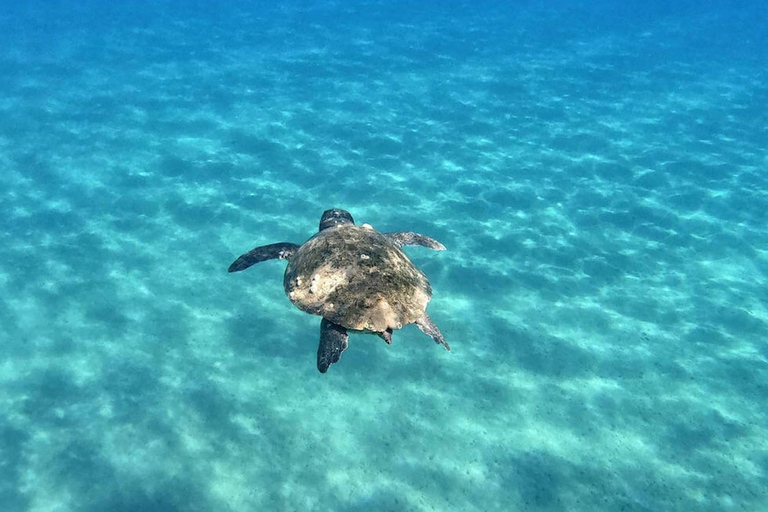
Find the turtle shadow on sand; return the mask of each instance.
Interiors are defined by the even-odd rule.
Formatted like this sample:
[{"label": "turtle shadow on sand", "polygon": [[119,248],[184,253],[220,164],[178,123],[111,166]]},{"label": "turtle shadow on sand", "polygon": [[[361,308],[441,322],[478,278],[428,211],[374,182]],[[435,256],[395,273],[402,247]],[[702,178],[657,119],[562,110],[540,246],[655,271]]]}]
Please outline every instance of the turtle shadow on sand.
[{"label": "turtle shadow on sand", "polygon": [[426,307],[432,295],[431,286],[424,273],[417,268],[400,248],[407,245],[419,245],[441,252],[446,248],[434,239],[412,232],[380,233],[367,224],[356,226],[350,212],[338,209],[325,210],[321,218],[318,233],[302,245],[283,242],[257,247],[239,257],[229,268],[229,273],[244,270],[257,263],[273,259],[284,259],[289,261],[284,276],[284,289],[292,303],[303,311],[322,317],[317,365],[320,372],[325,373],[332,364],[338,362],[342,353],[348,346],[348,330],[376,334],[391,345],[393,331],[411,323],[416,324],[419,329],[450,351],[450,347],[437,327],[426,313]]}]

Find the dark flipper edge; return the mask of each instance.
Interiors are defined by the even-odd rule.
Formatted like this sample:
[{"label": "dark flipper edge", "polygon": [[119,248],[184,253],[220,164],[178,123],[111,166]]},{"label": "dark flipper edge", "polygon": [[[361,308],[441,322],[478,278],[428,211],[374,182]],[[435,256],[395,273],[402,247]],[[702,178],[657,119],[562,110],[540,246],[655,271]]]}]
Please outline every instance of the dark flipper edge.
[{"label": "dark flipper edge", "polygon": [[321,322],[321,329],[319,346],[317,356],[317,365],[318,369],[321,373],[325,373],[331,365],[338,362],[342,353],[348,346],[348,335],[346,329],[323,318]]},{"label": "dark flipper edge", "polygon": [[244,270],[257,263],[273,259],[290,259],[300,246],[295,244],[283,242],[257,247],[237,258],[230,266],[228,270],[230,273]]},{"label": "dark flipper edge", "polygon": [[393,330],[389,328],[384,331],[376,334],[380,337],[388,344],[392,344],[392,338]]}]

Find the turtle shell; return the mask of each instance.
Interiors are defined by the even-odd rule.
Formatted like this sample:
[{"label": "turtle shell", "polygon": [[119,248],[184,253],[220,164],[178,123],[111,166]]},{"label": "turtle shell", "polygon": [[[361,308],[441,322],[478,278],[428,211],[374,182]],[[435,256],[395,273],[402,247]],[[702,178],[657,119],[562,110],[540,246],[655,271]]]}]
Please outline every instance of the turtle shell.
[{"label": "turtle shell", "polygon": [[411,261],[399,247],[371,227],[348,224],[321,231],[299,248],[289,262],[284,277],[284,288],[291,302],[303,311],[323,317],[348,329],[375,332],[398,329],[422,316],[432,295],[431,287],[426,277]]}]

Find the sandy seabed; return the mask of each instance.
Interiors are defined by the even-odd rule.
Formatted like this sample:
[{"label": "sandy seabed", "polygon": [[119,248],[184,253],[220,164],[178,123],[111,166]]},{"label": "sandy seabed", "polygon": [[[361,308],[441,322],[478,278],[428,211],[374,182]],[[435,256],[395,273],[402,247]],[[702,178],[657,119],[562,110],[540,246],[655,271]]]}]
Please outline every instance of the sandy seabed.
[{"label": "sandy seabed", "polygon": [[[7,511],[280,511],[753,511],[768,508],[768,360],[766,113],[768,79],[748,17],[672,16],[617,26],[529,7],[498,12],[399,10],[371,1],[363,9],[328,2],[309,10],[293,7],[176,12],[166,4],[144,11],[94,5],[20,10],[0,17],[0,191],[0,502]],[[443,241],[449,251],[406,248],[435,288],[429,311],[454,349],[448,354],[411,325],[395,333],[392,347],[373,336],[351,335],[349,349],[325,376],[314,368],[319,320],[292,308],[281,287],[284,262],[266,262],[235,276],[225,272],[234,257],[256,245],[282,241],[301,243],[314,233],[322,210],[340,206],[381,231],[414,230]]]}]

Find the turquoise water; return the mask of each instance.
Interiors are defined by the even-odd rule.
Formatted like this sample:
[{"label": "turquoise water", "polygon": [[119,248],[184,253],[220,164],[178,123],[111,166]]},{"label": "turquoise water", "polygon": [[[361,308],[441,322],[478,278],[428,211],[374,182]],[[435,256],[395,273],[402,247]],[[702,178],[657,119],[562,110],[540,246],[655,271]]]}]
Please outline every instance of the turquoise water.
[{"label": "turquoise water", "polygon": [[[0,8],[0,505],[2,511],[632,511],[768,510],[768,170],[768,42],[765,9],[748,3],[629,4],[445,2],[184,3],[4,2]],[[315,367],[319,319],[294,309],[282,290],[283,261],[264,262],[240,274],[226,274],[235,256],[257,245],[283,241],[301,243],[314,234],[322,211],[335,206],[382,231],[414,230],[442,241],[449,251],[405,248],[435,288],[429,312],[454,349],[448,353],[411,325],[395,333],[391,347],[375,336],[353,334],[341,361],[322,376]]]}]

